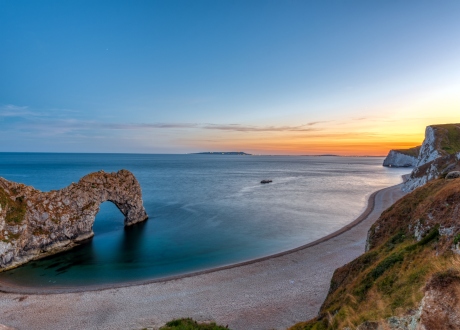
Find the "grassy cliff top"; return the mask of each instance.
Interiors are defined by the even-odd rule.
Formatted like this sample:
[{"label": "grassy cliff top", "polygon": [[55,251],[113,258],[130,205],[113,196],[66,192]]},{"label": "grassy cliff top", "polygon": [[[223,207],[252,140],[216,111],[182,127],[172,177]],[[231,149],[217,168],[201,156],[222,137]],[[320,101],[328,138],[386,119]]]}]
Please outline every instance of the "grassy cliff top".
[{"label": "grassy cliff top", "polygon": [[6,216],[5,220],[7,224],[12,224],[12,225],[21,223],[24,217],[26,210],[26,205],[24,201],[24,197],[22,196],[17,198],[13,197],[11,193],[7,193],[1,186],[0,188],[0,210],[6,210]]},{"label": "grassy cliff top", "polygon": [[418,147],[415,147],[407,149],[394,149],[394,151],[398,152],[405,155],[411,156],[416,158],[418,157],[421,146],[416,146]]},{"label": "grassy cliff top", "polygon": [[438,141],[438,145],[437,147],[443,151],[448,154],[454,154],[460,151],[460,124],[455,124],[431,125],[432,129],[433,127],[437,133]]},{"label": "grassy cliff top", "polygon": [[[380,321],[392,316],[408,315],[417,308],[426,291],[427,284],[453,273],[460,281],[460,256],[452,252],[451,247],[460,242],[460,226],[457,222],[460,202],[460,179],[448,181],[441,179],[432,181],[404,197],[383,213],[370,232],[374,242],[373,248],[356,259],[335,271],[328,295],[320,310],[318,317],[312,320],[294,325],[291,330],[307,329],[311,330],[342,329],[346,327],[354,328],[367,321]],[[414,237],[415,223],[426,229],[418,242]],[[446,227],[450,232],[446,234]]]}]

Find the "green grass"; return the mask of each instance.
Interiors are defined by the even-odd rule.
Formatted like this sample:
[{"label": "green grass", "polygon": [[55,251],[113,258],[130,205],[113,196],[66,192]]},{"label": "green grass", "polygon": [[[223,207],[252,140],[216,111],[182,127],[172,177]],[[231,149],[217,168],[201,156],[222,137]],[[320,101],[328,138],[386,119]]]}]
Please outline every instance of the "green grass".
[{"label": "green grass", "polygon": [[446,125],[438,125],[434,127],[438,128],[441,132],[442,136],[440,143],[440,148],[450,155],[454,154],[460,151],[460,125],[456,124],[448,124]]},{"label": "green grass", "polygon": [[[320,311],[320,316],[313,320],[293,326],[291,330],[324,330],[341,329],[347,326],[353,328],[366,321],[383,319],[393,315],[398,315],[415,308],[423,296],[423,288],[428,279],[439,266],[439,263],[428,262],[433,254],[436,235],[431,233],[426,235],[427,240],[422,244],[411,239],[396,243],[393,251],[388,253],[384,245],[377,249],[380,258],[375,260],[375,251],[370,251],[360,257],[361,261],[367,259],[371,261],[370,263],[354,262],[345,266],[347,277],[335,291],[330,292]],[[370,258],[366,258],[367,254],[374,254]],[[448,265],[449,261],[445,258],[444,264]]]},{"label": "green grass", "polygon": [[419,241],[416,245],[421,246],[428,244],[430,242],[439,236],[439,224],[437,224],[428,234]]},{"label": "green grass", "polygon": [[21,196],[13,200],[10,198],[9,194],[7,194],[3,188],[0,188],[0,202],[1,208],[7,210],[5,222],[9,224],[20,224],[23,220],[25,216],[26,210],[26,204],[23,197]]},{"label": "green grass", "polygon": [[453,242],[454,244],[458,244],[458,243],[460,240],[460,234],[459,234],[455,236]]},{"label": "green grass", "polygon": [[217,325],[213,322],[211,323],[199,323],[190,318],[179,319],[173,320],[169,322],[164,326],[159,329],[162,330],[226,330],[229,328],[223,326]]},{"label": "green grass", "polygon": [[416,146],[418,147],[415,147],[407,149],[396,149],[394,150],[400,153],[403,154],[417,158],[419,154],[421,146]]}]

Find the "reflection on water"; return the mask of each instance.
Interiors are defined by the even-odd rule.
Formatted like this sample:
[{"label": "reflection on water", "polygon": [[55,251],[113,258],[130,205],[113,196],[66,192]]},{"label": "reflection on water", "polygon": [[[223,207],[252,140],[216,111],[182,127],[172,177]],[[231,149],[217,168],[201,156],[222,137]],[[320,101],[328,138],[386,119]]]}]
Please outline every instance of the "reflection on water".
[{"label": "reflection on water", "polygon": [[[35,268],[40,267],[46,270],[54,269],[55,276],[61,275],[76,266],[80,267],[98,265],[97,251],[93,239],[89,239],[73,249],[71,254],[65,253],[39,261],[33,262],[31,266]],[[142,241],[146,222],[141,222],[124,228],[119,238],[118,243],[113,245],[107,252],[104,258],[108,259],[120,264],[127,264],[132,263],[136,260],[134,256],[143,254],[142,247]],[[43,266],[48,263],[50,265]]]},{"label": "reflection on water", "polygon": [[132,263],[136,260],[132,255],[142,255],[142,251],[143,247],[142,242],[146,233],[146,222],[144,221],[124,228],[123,234],[121,238],[119,247],[117,251],[115,251],[115,255],[118,255],[117,262],[122,263]]},{"label": "reflection on water", "polygon": [[[147,221],[126,227],[122,227],[119,231],[120,235],[115,235],[112,242],[106,245],[105,249],[101,246],[99,237],[95,237],[84,241],[80,245],[75,247],[70,251],[64,252],[39,260],[33,261],[26,265],[8,272],[9,277],[18,277],[34,273],[39,276],[48,278],[48,283],[60,283],[59,279],[66,273],[73,271],[78,273],[85,269],[96,271],[100,264],[109,262],[113,265],[118,265],[124,267],[133,263],[144,255],[143,246],[143,241],[145,238]],[[104,213],[110,212],[106,210]]]},{"label": "reflection on water", "polygon": [[[114,204],[107,202],[102,204],[93,227],[95,236],[72,250],[24,265],[16,269],[0,274],[0,280],[7,280],[18,284],[38,287],[55,286],[74,286],[132,281],[163,277],[234,263],[275,253],[305,244],[337,230],[357,217],[365,207],[369,195],[374,191],[401,182],[400,174],[408,173],[411,169],[389,169],[381,166],[383,158],[307,157],[266,157],[186,155],[135,155],[105,154],[101,155],[47,154],[8,154],[0,159],[0,175],[7,179],[21,181],[41,190],[60,189],[88,173],[102,169],[109,172],[125,168],[133,172],[141,184],[145,208],[149,216],[147,221],[124,228],[124,217]],[[262,179],[272,179],[273,183],[266,185],[259,184]]]}]

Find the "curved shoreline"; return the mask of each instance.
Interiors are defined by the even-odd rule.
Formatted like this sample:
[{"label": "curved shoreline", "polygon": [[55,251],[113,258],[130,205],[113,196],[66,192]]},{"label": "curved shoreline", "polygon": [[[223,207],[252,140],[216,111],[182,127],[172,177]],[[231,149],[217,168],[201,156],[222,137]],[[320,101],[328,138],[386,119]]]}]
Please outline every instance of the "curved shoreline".
[{"label": "curved shoreline", "polygon": [[[71,287],[61,286],[63,287],[54,287],[38,288],[16,285],[8,282],[0,281],[0,292],[7,293],[14,293],[40,295],[71,293],[75,293],[93,291],[98,291],[135,286],[140,286],[155,283],[159,283],[173,281],[185,278],[193,277],[249,265],[284,256],[313,247],[343,234],[362,222],[373,212],[375,205],[375,199],[377,194],[385,190],[400,186],[401,184],[396,185],[381,189],[374,192],[369,196],[365,210],[354,220],[348,224],[332,233],[322,237],[314,241],[295,248],[258,258],[227,265],[187,273],[153,279],[108,284]],[[405,180],[403,175],[403,182]]]},{"label": "curved shoreline", "polygon": [[405,194],[400,189],[400,184],[377,191],[370,196],[367,207],[363,213],[351,223],[337,231],[321,239],[295,249],[247,262],[209,270],[141,284],[134,283],[126,286],[74,292],[65,291],[41,294],[35,290],[27,290],[28,296],[20,287],[16,292],[11,286],[6,289],[11,293],[0,293],[0,324],[19,329],[38,330],[49,328],[76,330],[84,328],[101,330],[159,328],[172,319],[190,317],[198,321],[211,321],[228,326],[234,330],[248,330],[285,329],[293,324],[315,317],[328,292],[332,275],[337,268],[353,260],[364,252],[368,230],[384,210]]}]

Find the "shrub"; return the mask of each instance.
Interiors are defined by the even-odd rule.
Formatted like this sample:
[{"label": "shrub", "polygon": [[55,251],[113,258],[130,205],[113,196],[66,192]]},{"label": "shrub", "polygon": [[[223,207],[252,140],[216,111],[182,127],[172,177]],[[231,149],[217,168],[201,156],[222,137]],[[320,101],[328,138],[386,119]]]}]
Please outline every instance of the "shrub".
[{"label": "shrub", "polygon": [[227,330],[228,326],[224,327],[216,324],[215,322],[209,323],[200,323],[190,318],[184,318],[180,319],[176,319],[169,322],[164,326],[159,329],[162,330]]}]

